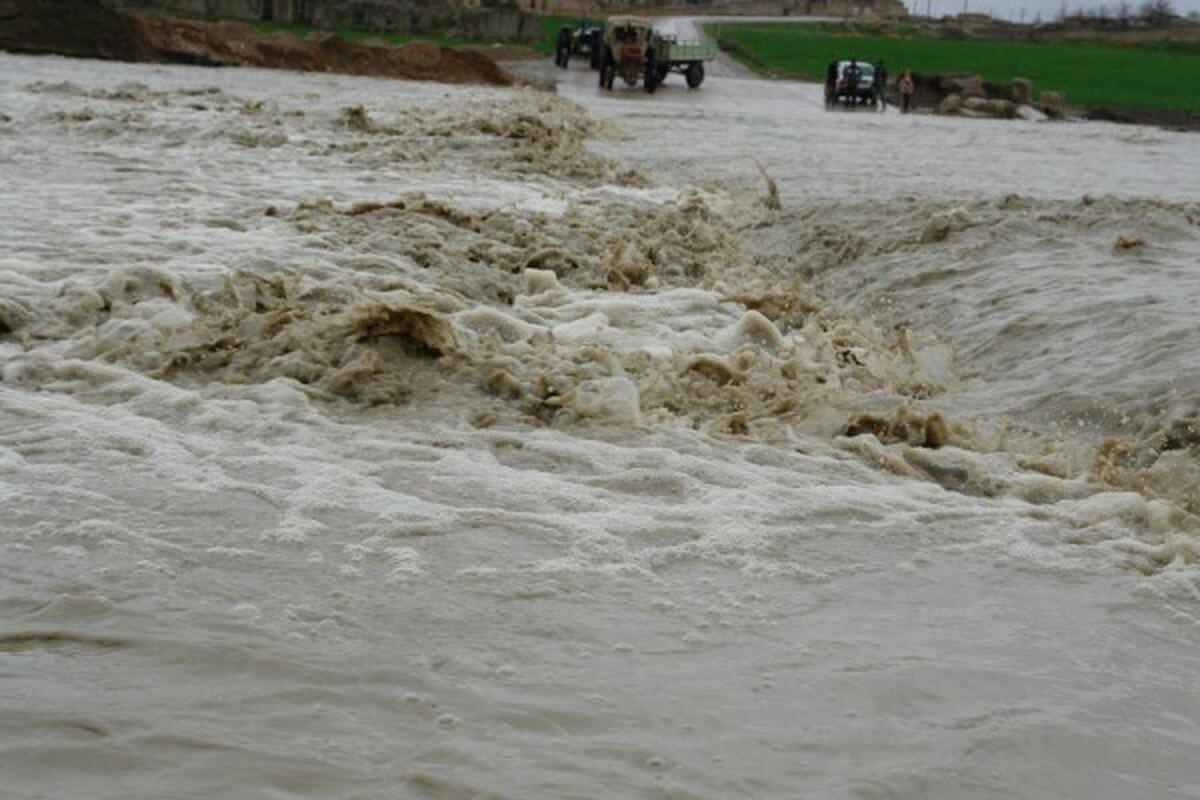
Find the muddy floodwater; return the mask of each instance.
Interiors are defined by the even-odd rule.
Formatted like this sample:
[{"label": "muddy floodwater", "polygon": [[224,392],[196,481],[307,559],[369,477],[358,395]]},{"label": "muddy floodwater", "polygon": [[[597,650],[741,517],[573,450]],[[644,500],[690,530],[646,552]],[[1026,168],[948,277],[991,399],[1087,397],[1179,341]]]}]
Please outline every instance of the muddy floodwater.
[{"label": "muddy floodwater", "polygon": [[0,794],[5,798],[1200,798],[1200,137],[1148,128],[824,111],[819,86],[762,82],[715,73],[695,92],[673,74],[659,92],[601,91],[582,64],[560,73],[557,93],[239,69],[146,66],[0,55]]}]

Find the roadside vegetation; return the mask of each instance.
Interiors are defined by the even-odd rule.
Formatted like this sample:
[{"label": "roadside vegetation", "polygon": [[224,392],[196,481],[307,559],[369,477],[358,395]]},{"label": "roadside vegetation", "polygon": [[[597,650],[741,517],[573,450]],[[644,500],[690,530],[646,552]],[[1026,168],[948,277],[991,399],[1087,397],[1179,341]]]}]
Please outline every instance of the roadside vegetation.
[{"label": "roadside vegetation", "polygon": [[938,38],[913,29],[876,30],[844,25],[809,23],[745,23],[707,25],[708,33],[719,40],[723,49],[761,75],[822,82],[826,66],[831,59],[885,60],[892,76],[909,66],[917,73],[971,72],[997,83],[1007,83],[1017,76],[1032,79],[1035,90],[1063,91],[1069,104],[1086,108],[1109,107],[1200,111],[1200,49],[1175,45],[1120,46],[1108,43],[1066,42],[1051,43]]},{"label": "roadside vegetation", "polygon": [[[335,31],[322,30],[319,32],[331,34],[345,40],[354,42],[377,41],[399,46],[416,41],[426,42],[447,47],[470,45],[476,46],[490,44],[480,40],[458,38],[435,34],[396,34],[339,29]],[[287,31],[303,39],[318,29],[310,27],[260,21],[253,26],[261,33],[270,34],[282,31]]]},{"label": "roadside vegetation", "polygon": [[[345,29],[334,31],[323,31],[350,41],[374,40],[400,46],[417,40],[448,47],[468,46],[509,45],[514,43],[495,42],[473,39],[459,38],[438,34],[388,34]],[[574,16],[546,15],[537,17],[539,36],[536,41],[523,45],[535,52],[549,56],[554,53],[556,38],[560,26],[567,25],[574,30],[579,24],[582,17]],[[300,37],[305,37],[314,32],[314,28],[270,22],[255,23],[255,28],[262,33],[289,32]],[[602,24],[603,17],[586,18],[591,24]]]}]

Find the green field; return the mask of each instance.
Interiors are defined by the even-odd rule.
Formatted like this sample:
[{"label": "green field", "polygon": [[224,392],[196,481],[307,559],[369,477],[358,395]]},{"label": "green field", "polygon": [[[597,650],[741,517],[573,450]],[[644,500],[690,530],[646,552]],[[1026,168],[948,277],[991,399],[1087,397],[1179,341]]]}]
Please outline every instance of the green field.
[{"label": "green field", "polygon": [[707,33],[736,46],[735,56],[762,75],[822,81],[827,63],[833,59],[885,60],[892,77],[908,66],[918,73],[974,72],[995,83],[1007,83],[1017,76],[1032,79],[1035,91],[1052,90],[1064,91],[1068,104],[1084,107],[1152,108],[1200,111],[1200,48],[1125,47],[1094,43],[1043,43],[935,38],[914,33],[883,33],[826,24],[762,23],[710,25]]}]

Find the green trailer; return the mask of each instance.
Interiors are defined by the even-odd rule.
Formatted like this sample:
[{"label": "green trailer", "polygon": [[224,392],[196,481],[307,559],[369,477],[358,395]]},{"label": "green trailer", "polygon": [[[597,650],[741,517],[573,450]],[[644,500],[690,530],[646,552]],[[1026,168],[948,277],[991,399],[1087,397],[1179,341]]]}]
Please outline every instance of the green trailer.
[{"label": "green trailer", "polygon": [[688,86],[692,88],[700,87],[705,75],[704,62],[714,60],[718,54],[717,44],[714,40],[679,41],[673,36],[657,36],[656,41],[660,75],[658,83],[662,82],[670,72],[677,72],[684,75]]}]

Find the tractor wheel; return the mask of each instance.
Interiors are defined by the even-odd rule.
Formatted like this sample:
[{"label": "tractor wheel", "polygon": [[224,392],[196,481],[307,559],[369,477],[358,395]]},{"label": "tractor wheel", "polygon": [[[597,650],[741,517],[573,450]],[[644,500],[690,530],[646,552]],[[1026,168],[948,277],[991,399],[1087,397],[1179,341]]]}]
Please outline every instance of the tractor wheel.
[{"label": "tractor wheel", "polygon": [[615,68],[609,48],[603,47],[600,55],[599,78],[599,85],[601,89],[611,90],[612,86],[613,72]]},{"label": "tractor wheel", "polygon": [[698,88],[704,80],[705,74],[703,63],[699,61],[694,61],[689,63],[685,75],[686,82],[689,88]]},{"label": "tractor wheel", "polygon": [[655,50],[652,48],[647,51],[643,79],[644,89],[646,93],[654,93],[657,87],[659,71]]}]

